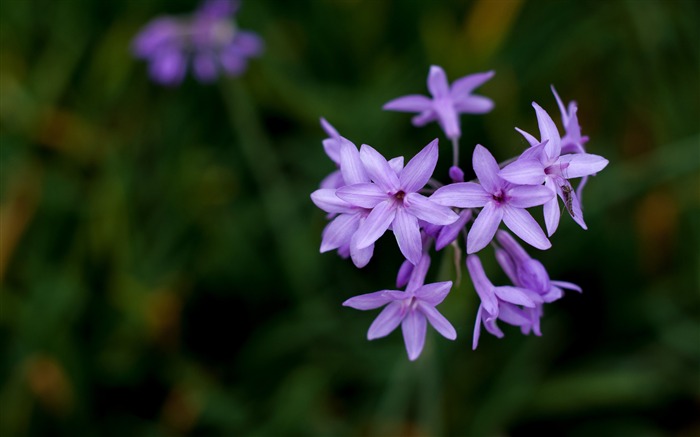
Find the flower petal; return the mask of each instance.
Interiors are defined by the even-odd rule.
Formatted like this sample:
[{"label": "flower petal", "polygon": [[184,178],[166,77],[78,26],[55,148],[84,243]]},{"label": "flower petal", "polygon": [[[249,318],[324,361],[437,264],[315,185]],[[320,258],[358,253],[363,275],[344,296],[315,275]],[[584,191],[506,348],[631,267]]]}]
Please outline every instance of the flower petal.
[{"label": "flower petal", "polygon": [[399,156],[391,159],[388,161],[389,165],[397,174],[397,175],[400,173],[404,166],[404,158],[403,156]]},{"label": "flower petal", "polygon": [[440,304],[446,297],[449,293],[452,286],[452,281],[445,281],[447,282],[442,282],[426,284],[415,290],[415,297],[423,301],[434,307]]},{"label": "flower petal", "polygon": [[503,186],[503,181],[498,175],[500,169],[495,159],[488,149],[479,144],[475,148],[473,154],[473,167],[479,181],[487,193],[494,193]]},{"label": "flower petal", "polygon": [[472,216],[472,209],[464,209],[459,214],[459,219],[448,225],[442,227],[436,239],[435,246],[436,250],[441,250],[449,244],[455,241],[459,234],[465,226]]},{"label": "flower petal", "polygon": [[397,287],[401,288],[405,286],[408,282],[415,267],[410,261],[404,260],[399,269],[397,276],[396,283]]},{"label": "flower petal", "polygon": [[437,119],[437,114],[431,107],[431,109],[423,112],[411,118],[412,124],[416,127],[421,127]]},{"label": "flower petal", "polygon": [[369,178],[366,174],[364,166],[360,158],[359,152],[353,143],[343,138],[341,141],[340,152],[340,167],[345,183],[349,185],[364,183],[369,183]]},{"label": "flower petal", "polygon": [[421,258],[419,262],[412,271],[407,283],[406,288],[406,292],[413,292],[423,286],[429,268],[431,263],[431,258],[427,253],[423,253]]},{"label": "flower petal", "polygon": [[386,306],[373,322],[370,327],[367,334],[368,340],[372,340],[386,336],[394,330],[401,323],[405,316],[406,311],[406,307],[402,301],[393,301]]},{"label": "flower petal", "polygon": [[385,290],[359,295],[346,300],[342,305],[348,307],[360,310],[370,310],[378,308],[385,305],[390,302],[392,302],[392,300],[384,295]]},{"label": "flower petal", "polygon": [[418,308],[423,314],[431,325],[444,337],[450,340],[456,340],[457,334],[451,323],[435,308],[423,302],[418,302]]},{"label": "flower petal", "polygon": [[360,157],[364,165],[366,171],[372,181],[379,185],[382,190],[387,193],[393,193],[399,190],[399,181],[398,177],[386,160],[382,155],[369,145],[363,144],[360,150]]},{"label": "flower petal", "polygon": [[468,234],[467,241],[467,253],[472,254],[478,252],[489,244],[493,238],[504,215],[503,208],[499,207],[493,202],[488,202],[477,216]]},{"label": "flower petal", "polygon": [[339,188],[336,192],[336,196],[346,202],[348,205],[365,208],[373,208],[383,201],[386,201],[389,197],[377,184],[369,183],[357,183],[359,184],[350,185]]},{"label": "flower petal", "polygon": [[[557,197],[554,197],[544,204],[543,212],[548,236],[552,236],[558,227],[561,213]],[[545,182],[545,186],[554,191],[559,191],[559,190],[552,178],[548,178]]]},{"label": "flower petal", "polygon": [[388,110],[404,112],[422,112],[430,109],[432,105],[432,100],[426,96],[420,95],[409,95],[397,98],[390,101],[383,106],[382,110]]},{"label": "flower petal", "polygon": [[[495,287],[494,292],[499,299],[503,301],[511,303],[528,307],[535,307],[535,302],[522,290],[516,287],[506,286],[501,286],[499,287]],[[500,311],[499,316],[500,318]]]},{"label": "flower petal", "polygon": [[424,346],[426,334],[427,324],[425,316],[420,311],[410,311],[408,313],[401,323],[404,340],[409,360],[414,361],[420,356]]},{"label": "flower petal", "polygon": [[471,92],[492,78],[496,72],[492,71],[486,71],[488,72],[483,72],[471,74],[458,79],[453,82],[450,88],[450,94],[453,100],[457,101],[470,96]]},{"label": "flower petal", "polygon": [[411,214],[422,220],[435,225],[448,225],[455,222],[459,217],[450,207],[443,206],[420,194],[416,193],[409,193],[404,200],[405,209]]},{"label": "flower petal", "polygon": [[438,160],[438,139],[435,139],[426,146],[408,162],[399,175],[400,185],[401,189],[407,193],[415,192],[424,187],[432,175]]},{"label": "flower petal", "polygon": [[341,214],[334,218],[324,229],[322,235],[322,241],[320,251],[322,253],[339,248],[339,247],[349,243],[353,235],[356,231],[359,225],[360,219],[360,214]]},{"label": "flower petal", "polygon": [[404,257],[415,265],[421,260],[422,250],[422,242],[417,218],[408,212],[405,208],[398,207],[392,226],[399,248]]},{"label": "flower petal", "polygon": [[353,213],[355,210],[352,205],[336,196],[336,189],[322,188],[313,192],[310,197],[315,205],[324,211],[330,213]]},{"label": "flower petal", "polygon": [[560,162],[570,164],[562,172],[563,176],[568,179],[577,178],[597,173],[606,167],[609,162],[607,159],[597,155],[585,153],[574,154],[564,155],[560,157]]},{"label": "flower petal", "polygon": [[508,303],[502,303],[499,309],[499,319],[511,325],[516,326],[521,326],[530,324],[530,320],[526,314],[524,310],[512,304]]},{"label": "flower petal", "polygon": [[333,139],[339,140],[340,136],[338,132],[325,118],[321,117],[320,119],[320,123],[323,129],[330,138]]},{"label": "flower petal", "polygon": [[433,108],[437,114],[439,123],[448,138],[455,140],[458,139],[461,135],[459,116],[452,101],[445,99],[436,99]]},{"label": "flower petal", "polygon": [[509,229],[527,243],[536,248],[543,250],[551,248],[551,244],[538,224],[528,212],[522,209],[509,206],[503,207],[503,221]]},{"label": "flower petal", "polygon": [[446,75],[444,71],[441,67],[433,65],[430,69],[427,82],[427,87],[431,94],[435,98],[439,98],[448,95],[449,91],[449,87]]},{"label": "flower petal", "polygon": [[494,287],[492,283],[488,279],[478,256],[476,255],[469,255],[466,260],[466,264],[471,279],[475,289],[481,301],[481,306],[486,313],[490,316],[496,317],[498,314],[498,301],[493,291]]},{"label": "flower petal", "polygon": [[557,281],[553,280],[552,279],[551,284],[557,286],[561,288],[567,289],[574,290],[580,293],[582,292],[582,291],[581,287],[575,284],[569,282],[563,281]]},{"label": "flower petal", "polygon": [[530,134],[516,127],[515,130],[517,131],[527,140],[531,147],[537,146],[540,142],[540,141]]},{"label": "flower petal", "polygon": [[396,209],[393,200],[389,199],[379,204],[372,210],[363,223],[361,223],[357,231],[357,237],[356,246],[359,250],[372,244],[384,234],[391,224],[396,214]]},{"label": "flower petal", "polygon": [[454,102],[454,108],[458,113],[479,114],[483,114],[491,111],[495,107],[493,100],[483,96],[473,95]]},{"label": "flower petal", "polygon": [[532,186],[522,185],[520,186],[516,186],[508,190],[507,194],[509,198],[508,203],[510,205],[517,208],[527,208],[542,205],[556,196],[549,188],[540,185]]},{"label": "flower petal", "polygon": [[[362,268],[366,266],[372,258],[374,250],[374,243],[368,246],[363,248],[357,248],[357,233],[355,232],[351,238],[349,248],[350,252],[350,256],[354,264],[358,268]],[[361,219],[360,223],[365,220]]]},{"label": "flower petal", "polygon": [[481,185],[473,182],[463,182],[450,184],[439,188],[430,196],[429,200],[440,205],[463,208],[483,207],[488,202],[492,199],[492,195],[485,191]]},{"label": "flower petal", "polygon": [[568,122],[569,116],[563,103],[555,89],[553,85],[550,85],[551,90],[553,94],[554,95],[561,114],[562,124],[562,125],[566,127]]},{"label": "flower petal", "polygon": [[481,326],[482,320],[482,309],[483,305],[480,305],[478,310],[477,313],[475,323],[473,336],[472,349],[474,350],[477,348],[480,335]]},{"label": "flower petal", "polygon": [[544,167],[540,161],[536,159],[519,159],[514,162],[506,166],[498,172],[499,176],[509,182],[516,184],[535,185],[539,185],[544,182],[545,176]]},{"label": "flower petal", "polygon": [[571,190],[567,193],[564,193],[562,189],[560,193],[564,196],[565,204],[567,210],[576,223],[580,226],[585,230],[588,228],[584,220],[580,202],[577,195],[575,191]]},{"label": "flower petal", "polygon": [[555,159],[560,155],[561,145],[561,138],[557,128],[553,121],[546,111],[533,101],[532,105],[535,109],[536,113],[542,141],[549,140],[545,148],[545,153],[549,159]]}]

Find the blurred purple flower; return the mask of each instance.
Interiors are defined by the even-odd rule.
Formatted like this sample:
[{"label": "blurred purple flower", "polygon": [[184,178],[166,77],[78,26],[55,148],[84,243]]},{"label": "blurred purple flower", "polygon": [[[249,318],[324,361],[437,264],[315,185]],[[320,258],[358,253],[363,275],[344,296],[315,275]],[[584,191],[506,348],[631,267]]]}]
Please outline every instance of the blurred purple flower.
[{"label": "blurred purple flower", "polygon": [[494,105],[492,100],[485,97],[471,94],[476,89],[495,75],[493,71],[473,74],[461,78],[449,85],[444,70],[438,66],[431,66],[427,82],[427,86],[432,98],[421,95],[408,95],[394,99],[384,105],[382,109],[404,112],[419,112],[412,120],[413,125],[419,127],[437,120],[447,137],[456,141],[461,135],[459,117],[460,113],[482,114],[491,111]]},{"label": "blurred purple flower", "polygon": [[[559,195],[563,200],[567,210],[571,216],[583,229],[587,229],[583,216],[579,199],[568,180],[593,174],[603,169],[609,162],[601,156],[584,153],[578,153],[561,155],[562,140],[555,124],[547,112],[537,104],[533,102],[537,117],[541,136],[539,141],[528,133],[516,128],[526,139],[532,145],[516,161],[503,168],[499,173],[502,178],[512,183],[534,185],[544,184],[551,192]],[[545,223],[549,237],[556,231],[560,218],[560,212],[557,198],[555,194],[544,206]]]},{"label": "blurred purple flower", "polygon": [[496,232],[501,221],[517,235],[529,244],[539,249],[548,249],[551,244],[535,220],[525,209],[531,207],[543,204],[551,199],[554,195],[549,189],[539,186],[513,185],[500,177],[498,164],[490,152],[483,146],[477,145],[473,154],[473,167],[480,184],[472,182],[456,183],[441,187],[429,199],[441,205],[465,208],[483,207],[474,221],[467,238],[467,253],[471,254],[479,251],[489,244]]},{"label": "blurred purple flower", "polygon": [[367,174],[373,183],[354,183],[338,189],[335,195],[354,207],[372,210],[357,230],[357,248],[361,249],[370,246],[391,227],[393,231],[402,254],[415,265],[420,261],[422,252],[422,241],[418,219],[437,225],[447,225],[457,220],[458,216],[450,208],[439,205],[417,192],[426,185],[434,170],[438,157],[437,139],[429,144],[400,170],[396,172],[383,156],[370,146],[362,145],[360,152],[360,158]]},{"label": "blurred purple flower", "polygon": [[443,336],[450,340],[456,339],[456,331],[451,324],[435,307],[444,301],[452,286],[452,281],[434,283],[423,285],[430,262],[430,258],[424,254],[418,264],[413,268],[405,291],[391,290],[385,290],[356,296],[345,301],[342,305],[361,310],[371,310],[387,305],[370,326],[367,335],[368,340],[384,337],[401,325],[406,349],[410,361],[416,360],[423,350],[428,322]]},{"label": "blurred purple flower", "polygon": [[191,16],[180,18],[165,16],[152,21],[133,39],[132,50],[135,56],[149,62],[149,71],[153,80],[164,85],[177,85],[182,81],[186,72],[188,63],[192,62],[193,72],[196,78],[202,82],[210,82],[216,79],[220,71],[231,76],[238,76],[245,70],[248,58],[258,56],[263,52],[263,42],[256,33],[239,30],[231,20],[239,5],[237,0],[207,0]]}]

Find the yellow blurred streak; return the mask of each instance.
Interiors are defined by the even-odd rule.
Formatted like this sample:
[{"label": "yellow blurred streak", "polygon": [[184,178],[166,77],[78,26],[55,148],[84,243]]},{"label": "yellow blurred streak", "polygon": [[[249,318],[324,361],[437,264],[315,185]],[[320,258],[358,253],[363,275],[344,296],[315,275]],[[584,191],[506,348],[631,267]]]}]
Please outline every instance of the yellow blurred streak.
[{"label": "yellow blurred streak", "polygon": [[476,57],[487,58],[494,54],[499,48],[508,34],[523,3],[523,0],[477,0],[465,20],[464,29],[466,40]]},{"label": "yellow blurred streak", "polygon": [[71,411],[73,404],[73,390],[69,380],[62,366],[55,358],[45,355],[36,355],[25,360],[25,375],[28,386],[31,392],[37,399],[42,406],[51,412],[57,415],[65,415]]},{"label": "yellow blurred streak", "polygon": [[144,309],[145,313],[144,315],[149,336],[154,341],[161,344],[165,347],[171,348],[176,346],[179,338],[181,311],[183,305],[181,297],[171,290],[158,290],[148,295],[145,302]]},{"label": "yellow blurred streak", "polygon": [[36,166],[30,165],[20,169],[11,177],[3,197],[5,199],[0,205],[0,284],[4,279],[5,273],[13,253],[17,245],[34,215],[41,195],[41,189],[42,171]]}]

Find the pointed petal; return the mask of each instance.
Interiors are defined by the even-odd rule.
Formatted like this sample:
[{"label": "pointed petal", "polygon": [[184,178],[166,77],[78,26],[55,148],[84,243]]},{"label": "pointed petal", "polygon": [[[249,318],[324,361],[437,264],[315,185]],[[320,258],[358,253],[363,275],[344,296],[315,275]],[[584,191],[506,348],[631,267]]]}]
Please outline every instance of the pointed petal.
[{"label": "pointed petal", "polygon": [[398,288],[403,288],[408,282],[415,267],[410,261],[404,260],[400,267],[397,275],[396,284]]},{"label": "pointed petal", "polygon": [[522,209],[509,206],[503,207],[503,221],[509,229],[527,243],[536,248],[543,250],[551,248],[551,244],[538,224],[528,212]]},{"label": "pointed petal", "polygon": [[427,324],[425,316],[420,311],[409,311],[409,312],[401,323],[402,327],[402,331],[406,348],[408,354],[409,360],[414,361],[420,356],[424,346],[426,334]]},{"label": "pointed petal", "polygon": [[396,209],[392,200],[388,200],[381,203],[374,208],[367,217],[360,225],[357,231],[357,237],[356,248],[361,249],[367,247],[372,244],[381,237],[391,224],[394,219],[396,213]]},{"label": "pointed petal", "polygon": [[574,154],[564,155],[560,157],[560,162],[570,164],[562,172],[565,178],[569,179],[581,177],[594,174],[605,168],[609,162],[607,159],[597,155],[585,153]]},{"label": "pointed petal", "polygon": [[540,161],[536,159],[519,159],[514,162],[506,166],[498,172],[499,176],[507,181],[515,184],[536,185],[540,185],[544,182],[545,176],[544,167]]},{"label": "pointed petal", "polygon": [[357,183],[359,184],[350,185],[339,188],[336,192],[336,196],[349,204],[353,206],[365,208],[373,208],[380,203],[389,199],[388,195],[376,184],[370,183]]},{"label": "pointed petal", "polygon": [[525,150],[518,158],[520,160],[524,160],[531,159],[536,160],[542,163],[546,162],[547,160],[546,156],[544,156],[544,149],[549,140],[545,140],[544,142],[533,145]]},{"label": "pointed petal", "polygon": [[324,150],[327,155],[335,164],[340,165],[340,150],[341,140],[333,138],[327,138],[322,141],[322,143]]},{"label": "pointed petal", "polygon": [[320,184],[320,189],[331,189],[334,191],[338,188],[342,187],[342,186],[346,185],[343,178],[342,173],[338,170],[331,173],[322,180]]},{"label": "pointed petal", "polygon": [[527,208],[544,204],[556,196],[548,187],[540,185],[534,185],[530,186],[522,185],[520,186],[515,186],[507,191],[507,195],[509,196],[508,204],[517,208]]},{"label": "pointed petal", "polygon": [[[559,206],[558,199],[554,197],[544,204],[543,212],[548,236],[552,236],[558,227],[561,213]],[[550,177],[546,179],[545,186],[554,192],[558,191],[556,184]]]},{"label": "pointed petal", "polygon": [[451,208],[444,206],[438,204],[418,193],[409,193],[404,200],[405,209],[411,214],[422,220],[435,225],[448,225],[455,222],[459,217]]},{"label": "pointed petal", "polygon": [[444,337],[450,340],[455,340],[457,335],[456,331],[450,322],[435,308],[423,302],[418,302],[418,308],[423,314],[431,325]]},{"label": "pointed petal", "polygon": [[[350,256],[354,264],[358,268],[362,268],[366,266],[372,258],[374,250],[374,244],[370,244],[369,246],[362,248],[357,248],[357,233],[355,232],[351,238],[349,248],[350,252]],[[365,219],[361,219],[359,223],[361,224]]]},{"label": "pointed petal", "polygon": [[359,152],[354,144],[347,140],[341,141],[340,152],[340,167],[345,183],[349,185],[365,183],[369,183],[369,178],[366,173],[360,157]]},{"label": "pointed petal", "polygon": [[449,93],[449,88],[446,75],[444,71],[441,67],[433,65],[430,69],[427,84],[428,89],[434,98],[439,98],[445,96]]},{"label": "pointed petal", "polygon": [[325,118],[321,117],[320,119],[320,123],[323,129],[330,138],[338,140],[340,139],[340,136],[338,132]]},{"label": "pointed petal", "polygon": [[450,88],[450,93],[453,100],[457,101],[467,97],[477,88],[492,78],[496,72],[492,71],[488,71],[468,75],[454,81]]},{"label": "pointed petal", "polygon": [[508,303],[502,303],[499,309],[499,319],[511,325],[516,326],[521,326],[530,324],[530,320],[526,314],[524,310],[512,304]]},{"label": "pointed petal", "polygon": [[359,295],[346,300],[342,305],[348,307],[360,310],[370,310],[378,308],[385,305],[390,302],[392,302],[392,300],[384,295],[386,289],[381,291]]},{"label": "pointed petal", "polygon": [[479,181],[487,193],[494,193],[503,186],[503,181],[498,175],[500,169],[493,155],[484,147],[478,144],[474,149],[473,158],[473,167]]},{"label": "pointed petal", "polygon": [[[518,279],[516,272],[516,267],[512,257],[503,249],[495,249],[495,256],[498,263],[501,267],[504,272],[513,283],[517,283]],[[496,233],[498,237],[498,235],[501,231]]]},{"label": "pointed petal", "polygon": [[459,138],[461,135],[459,120],[459,116],[452,101],[444,99],[439,99],[434,102],[433,109],[437,114],[439,123],[448,138],[455,140]]},{"label": "pointed petal", "polygon": [[498,301],[494,293],[494,287],[488,279],[481,263],[477,255],[469,255],[467,258],[466,263],[470,277],[475,289],[481,301],[481,305],[486,313],[490,316],[496,317],[498,314]]},{"label": "pointed petal", "polygon": [[421,127],[437,119],[437,114],[431,107],[431,109],[423,112],[411,118],[412,124],[416,127]]},{"label": "pointed petal", "polygon": [[382,190],[387,193],[392,193],[398,191],[399,187],[399,180],[397,175],[391,168],[385,158],[369,145],[363,144],[360,150],[360,157],[364,165],[366,171],[372,181],[379,185]]},{"label": "pointed petal", "polygon": [[[494,292],[499,299],[503,301],[512,303],[518,305],[522,305],[528,307],[535,307],[535,302],[522,290],[518,288],[509,286],[501,286],[499,287],[495,287]],[[500,318],[500,311],[499,316]]]},{"label": "pointed petal", "polygon": [[315,191],[310,196],[314,204],[325,212],[332,213],[351,213],[355,212],[352,205],[336,196],[336,189],[323,188]]},{"label": "pointed petal", "polygon": [[492,195],[485,191],[481,185],[473,182],[463,182],[450,184],[439,188],[430,196],[429,200],[440,205],[464,208],[482,207],[492,199]]},{"label": "pointed petal", "polygon": [[329,223],[324,229],[322,235],[322,243],[319,251],[322,253],[339,248],[339,247],[349,243],[353,235],[356,231],[359,225],[360,218],[360,214],[340,214]]},{"label": "pointed petal", "polygon": [[371,340],[383,337],[392,332],[401,322],[404,318],[405,314],[405,305],[400,301],[393,301],[387,305],[377,317],[371,325],[368,331],[367,336],[368,340]]},{"label": "pointed petal", "polygon": [[412,271],[406,286],[406,292],[413,292],[423,286],[429,268],[431,263],[430,257],[427,253],[423,253],[419,262]]},{"label": "pointed petal", "polygon": [[569,282],[563,281],[558,281],[552,280],[551,283],[556,286],[566,289],[574,290],[580,293],[582,292],[582,291],[581,287],[575,284]]},{"label": "pointed petal", "polygon": [[585,230],[588,228],[583,218],[583,215],[579,199],[575,191],[571,191],[565,195],[569,197],[569,202],[567,206],[567,210],[576,223],[580,226]]},{"label": "pointed petal", "polygon": [[489,244],[493,238],[503,217],[503,208],[499,207],[493,202],[488,202],[477,216],[468,234],[467,241],[467,253],[472,254],[478,252]]},{"label": "pointed petal", "polygon": [[482,305],[480,305],[478,310],[477,313],[475,323],[473,336],[472,349],[474,350],[477,348],[480,335],[481,326],[482,320]]},{"label": "pointed petal", "polygon": [[442,227],[436,239],[435,246],[436,250],[441,250],[449,244],[456,240],[459,234],[466,225],[466,224],[472,217],[472,209],[464,209],[459,214],[459,219],[453,223]]},{"label": "pointed petal", "polygon": [[407,193],[415,192],[424,187],[432,175],[438,160],[438,139],[435,139],[426,146],[408,162],[399,175],[400,185],[401,189]]},{"label": "pointed petal", "polygon": [[453,283],[450,280],[445,282],[441,282],[428,284],[422,286],[415,291],[415,297],[423,301],[434,307],[443,302],[443,301],[449,293]]},{"label": "pointed petal", "polygon": [[557,128],[553,121],[546,111],[537,104],[534,101],[532,104],[535,109],[539,126],[542,141],[549,140],[545,148],[545,153],[549,159],[556,159],[560,154],[561,142],[561,138]]},{"label": "pointed petal", "polygon": [[394,170],[397,175],[400,173],[404,166],[404,159],[403,155],[398,157],[392,158],[392,159],[388,161],[390,167]]},{"label": "pointed petal", "polygon": [[531,147],[537,146],[541,142],[538,140],[533,136],[525,131],[520,129],[516,127],[515,130],[518,132],[527,140]]},{"label": "pointed petal", "polygon": [[405,208],[398,207],[392,226],[399,248],[404,257],[414,264],[418,264],[421,258],[422,252],[422,244],[418,222],[417,218],[411,214],[407,212]]},{"label": "pointed petal", "polygon": [[553,93],[557,102],[561,115],[562,122],[562,126],[567,126],[568,121],[569,117],[565,107],[563,103],[555,89],[553,85],[550,85],[551,90]]},{"label": "pointed petal", "polygon": [[426,96],[420,95],[407,95],[392,100],[385,104],[382,109],[387,110],[405,112],[422,112],[430,109],[432,105],[432,100]]},{"label": "pointed petal", "polygon": [[454,108],[458,113],[479,114],[483,114],[491,111],[495,107],[493,100],[483,96],[473,95],[454,102]]}]

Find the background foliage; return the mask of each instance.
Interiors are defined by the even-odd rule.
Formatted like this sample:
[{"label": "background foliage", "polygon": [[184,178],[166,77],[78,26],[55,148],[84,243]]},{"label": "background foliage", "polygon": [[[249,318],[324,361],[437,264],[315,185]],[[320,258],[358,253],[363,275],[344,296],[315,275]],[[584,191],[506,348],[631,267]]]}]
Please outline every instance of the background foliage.
[{"label": "background foliage", "polygon": [[[0,228],[0,432],[4,435],[263,435],[530,435],[535,432],[579,436],[627,436],[698,435],[700,328],[698,289],[700,188],[699,76],[700,10],[696,1],[342,1],[245,1],[239,17],[240,26],[259,32],[267,42],[266,56],[253,62],[244,77],[207,86],[188,79],[181,88],[163,88],[148,82],[145,65],[130,58],[129,40],[149,20],[162,13],[187,13],[197,5],[192,1],[7,0],[0,3]],[[381,104],[399,95],[424,92],[429,65],[441,64],[451,78],[495,68],[497,76],[480,90],[495,100],[497,109],[485,116],[463,117],[463,156],[469,157],[474,143],[486,144],[503,161],[525,147],[513,127],[536,130],[532,99],[558,114],[548,86],[554,83],[565,100],[575,99],[590,152],[607,156],[610,167],[590,181],[584,200],[589,232],[564,219],[549,251],[537,254],[554,277],[582,284],[584,295],[572,294],[548,308],[541,337],[524,337],[512,328],[501,341],[486,335],[475,353],[469,350],[476,303],[469,281],[462,281],[440,308],[458,329],[455,344],[430,333],[425,353],[415,364],[407,361],[400,334],[369,343],[364,336],[374,315],[341,307],[340,302],[353,295],[391,287],[401,258],[394,244],[381,240],[372,263],[361,271],[333,254],[317,254],[324,215],[310,203],[309,194],[333,167],[322,151],[318,116],[326,116],[348,139],[373,145],[388,156],[411,156],[436,136],[443,145],[438,175],[446,175],[449,147],[436,126],[412,129],[408,115],[382,112]],[[434,262],[432,277],[452,277],[454,273]],[[490,264],[495,283],[504,280]]]}]

